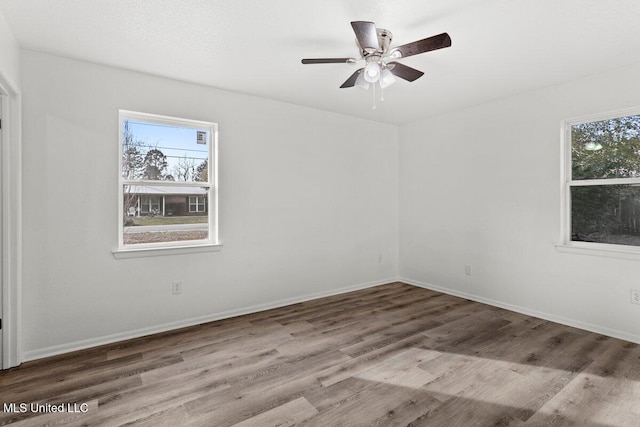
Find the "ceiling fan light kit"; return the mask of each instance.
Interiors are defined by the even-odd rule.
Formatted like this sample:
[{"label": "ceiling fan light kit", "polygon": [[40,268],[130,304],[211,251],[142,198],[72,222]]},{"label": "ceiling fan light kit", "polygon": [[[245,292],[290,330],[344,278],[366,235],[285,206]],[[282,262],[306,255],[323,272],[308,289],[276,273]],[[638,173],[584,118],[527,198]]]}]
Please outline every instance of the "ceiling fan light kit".
[{"label": "ceiling fan light kit", "polygon": [[392,38],[392,33],[385,29],[377,28],[373,22],[365,21],[352,21],[351,25],[354,31],[361,56],[359,59],[353,58],[322,58],[302,59],[302,64],[350,63],[354,63],[360,60],[365,60],[365,66],[355,71],[339,88],[345,88],[357,86],[363,89],[367,89],[373,85],[375,97],[375,85],[379,83],[381,90],[397,81],[396,76],[411,83],[425,74],[422,72],[393,60],[411,56],[451,46],[451,39],[447,32],[390,49]]}]

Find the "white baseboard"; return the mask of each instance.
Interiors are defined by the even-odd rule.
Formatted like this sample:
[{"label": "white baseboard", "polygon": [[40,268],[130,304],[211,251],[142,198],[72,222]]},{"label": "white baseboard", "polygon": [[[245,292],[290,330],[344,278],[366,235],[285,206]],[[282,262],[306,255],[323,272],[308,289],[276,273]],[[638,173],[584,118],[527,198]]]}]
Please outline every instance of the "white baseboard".
[{"label": "white baseboard", "polygon": [[548,313],[535,310],[525,307],[510,304],[484,297],[444,287],[418,281],[404,277],[400,277],[398,281],[415,286],[420,287],[471,300],[504,309],[535,317],[569,326],[604,335],[640,344],[640,336],[622,331],[588,323]]},{"label": "white baseboard", "polygon": [[359,284],[326,291],[313,293],[243,308],[202,316],[190,318],[158,325],[94,338],[23,352],[23,361],[29,361],[89,348],[135,338],[215,321],[258,312],[321,298],[355,291],[398,281],[397,277]]}]

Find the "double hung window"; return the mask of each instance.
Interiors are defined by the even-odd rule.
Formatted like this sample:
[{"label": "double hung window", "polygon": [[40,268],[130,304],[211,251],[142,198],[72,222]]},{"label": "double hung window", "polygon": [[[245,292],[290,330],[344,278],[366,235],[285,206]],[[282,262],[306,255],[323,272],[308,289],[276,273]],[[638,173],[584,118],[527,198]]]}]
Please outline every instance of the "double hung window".
[{"label": "double hung window", "polygon": [[217,223],[217,190],[216,185],[217,125],[213,123],[120,110],[119,120],[120,124],[119,220],[119,250],[191,246],[207,244],[218,244]]},{"label": "double hung window", "polygon": [[589,117],[564,123],[565,158],[564,173],[565,177],[564,204],[564,239],[566,244],[578,247],[587,247],[605,249],[615,249],[623,246],[630,250],[640,249],[640,110]]}]

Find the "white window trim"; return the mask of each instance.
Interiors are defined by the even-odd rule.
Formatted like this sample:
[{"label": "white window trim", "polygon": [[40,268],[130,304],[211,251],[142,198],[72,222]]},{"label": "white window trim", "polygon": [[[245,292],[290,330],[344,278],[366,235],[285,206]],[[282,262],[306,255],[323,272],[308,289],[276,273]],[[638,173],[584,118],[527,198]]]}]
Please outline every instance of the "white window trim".
[{"label": "white window trim", "polygon": [[[220,251],[222,244],[219,239],[218,220],[218,128],[217,123],[124,110],[119,110],[118,165],[118,246],[111,251],[116,259],[142,257],[165,255],[172,255],[201,252]],[[208,173],[209,179],[207,195],[209,202],[208,218],[209,230],[209,238],[204,240],[138,244],[126,246],[123,243],[123,216],[124,202],[123,187],[128,181],[122,178],[122,123],[124,119],[163,124],[169,123],[181,126],[202,129],[209,129],[210,140],[208,144],[209,152],[209,169]],[[202,183],[179,182],[163,181],[162,186],[184,186],[203,187]],[[158,185],[156,181],[136,181],[136,185]]]},{"label": "white window trim", "polygon": [[561,151],[560,155],[561,163],[560,185],[561,203],[561,225],[560,230],[561,242],[555,245],[559,252],[627,259],[640,259],[640,246],[636,246],[574,241],[571,240],[571,204],[570,189],[578,183],[582,186],[609,184],[627,184],[640,183],[640,178],[618,178],[572,181],[571,176],[572,167],[571,148],[571,127],[575,125],[635,115],[640,115],[640,107],[635,107],[568,119],[561,122]]},{"label": "white window trim", "polygon": [[142,245],[136,245],[131,248],[128,247],[121,249],[111,251],[116,259],[123,259],[169,255],[178,255],[194,253],[211,252],[215,252],[220,251],[223,245],[221,243],[215,244],[203,244],[202,241],[184,241],[180,242],[171,242],[161,247],[151,247],[137,248]]}]

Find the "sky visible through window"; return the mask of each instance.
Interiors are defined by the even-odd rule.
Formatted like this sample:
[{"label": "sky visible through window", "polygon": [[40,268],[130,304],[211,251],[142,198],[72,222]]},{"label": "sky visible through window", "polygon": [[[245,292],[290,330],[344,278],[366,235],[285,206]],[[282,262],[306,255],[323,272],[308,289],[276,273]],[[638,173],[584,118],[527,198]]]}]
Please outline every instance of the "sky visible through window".
[{"label": "sky visible through window", "polygon": [[[151,123],[143,123],[129,120],[130,129],[135,139],[142,142],[143,149],[142,150],[143,157],[148,150],[155,149],[160,150],[166,157],[167,165],[167,169],[170,173],[178,166],[179,162],[189,162],[195,167],[201,164],[208,159],[208,148],[209,132],[205,130]],[[207,133],[204,143],[198,143],[197,136],[198,131]]]}]

